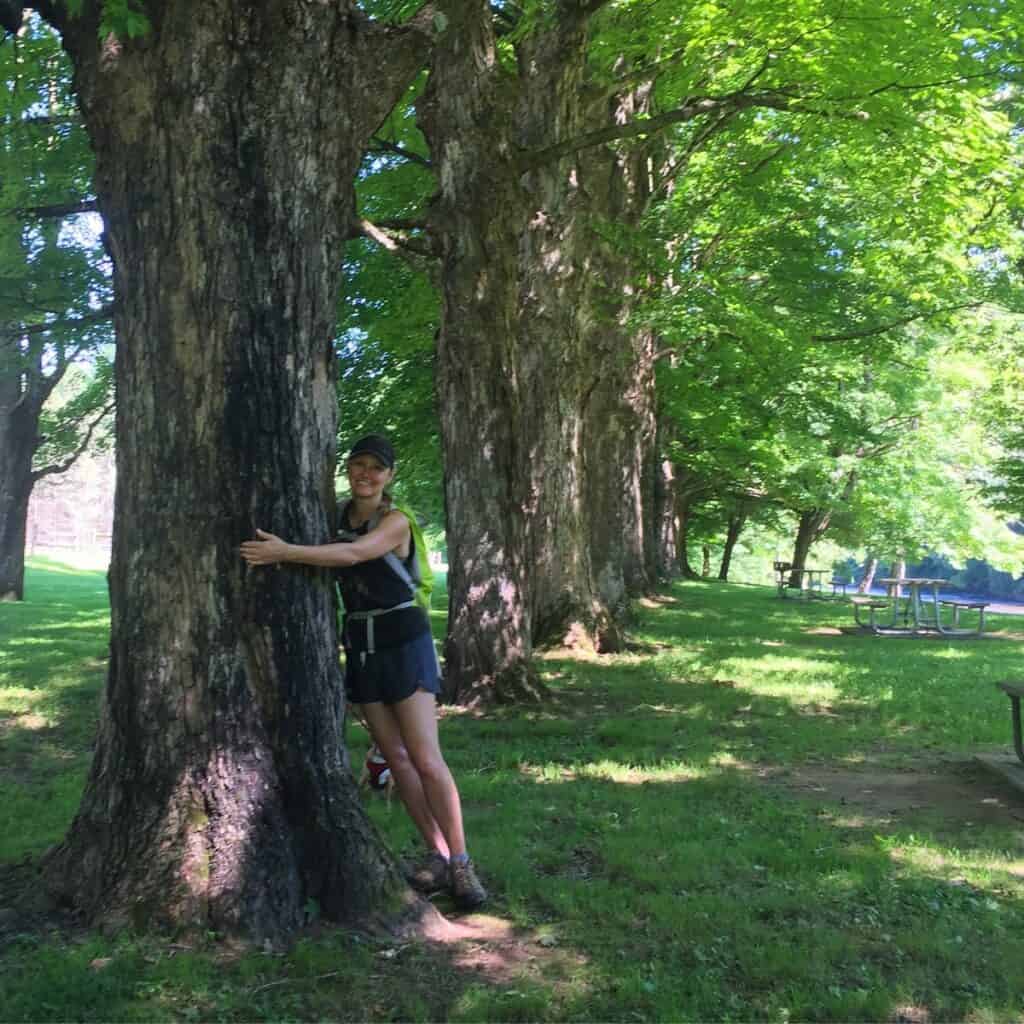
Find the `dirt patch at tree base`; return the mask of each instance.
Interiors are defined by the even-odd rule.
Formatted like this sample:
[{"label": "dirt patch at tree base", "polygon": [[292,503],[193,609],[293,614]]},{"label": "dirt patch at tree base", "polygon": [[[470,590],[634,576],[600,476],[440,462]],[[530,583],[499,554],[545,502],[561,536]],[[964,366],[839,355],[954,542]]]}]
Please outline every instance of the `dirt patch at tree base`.
[{"label": "dirt patch at tree base", "polygon": [[426,937],[449,949],[453,965],[461,970],[474,972],[491,984],[505,984],[543,973],[556,965],[569,976],[586,961],[576,950],[564,948],[554,933],[518,929],[502,918],[482,913],[474,913],[467,916],[447,920],[443,929],[434,931]]}]

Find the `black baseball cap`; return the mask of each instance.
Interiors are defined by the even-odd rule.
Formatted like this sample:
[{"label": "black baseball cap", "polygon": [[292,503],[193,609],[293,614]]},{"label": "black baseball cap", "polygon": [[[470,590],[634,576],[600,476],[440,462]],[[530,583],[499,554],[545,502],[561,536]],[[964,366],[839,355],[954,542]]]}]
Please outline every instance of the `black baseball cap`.
[{"label": "black baseball cap", "polygon": [[348,455],[349,461],[361,454],[371,454],[381,462],[388,469],[393,468],[395,463],[395,455],[393,447],[386,437],[376,434],[370,434],[361,438],[354,443]]}]

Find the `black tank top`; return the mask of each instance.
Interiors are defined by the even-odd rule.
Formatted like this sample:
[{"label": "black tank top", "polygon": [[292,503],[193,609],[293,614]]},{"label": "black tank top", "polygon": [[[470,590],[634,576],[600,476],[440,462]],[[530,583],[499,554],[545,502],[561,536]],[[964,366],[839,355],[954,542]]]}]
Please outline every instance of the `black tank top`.
[{"label": "black tank top", "polygon": [[[382,557],[337,569],[337,579],[346,615],[343,636],[346,649],[359,651],[366,650],[366,622],[352,619],[349,613],[391,608],[413,599],[410,590]],[[425,611],[419,607],[412,607],[377,616],[374,620],[374,645],[379,649],[400,646],[429,631],[429,620]],[[369,521],[354,529],[347,520],[346,508],[342,528],[363,537],[368,533]],[[346,542],[344,538],[337,536],[337,542]]]}]

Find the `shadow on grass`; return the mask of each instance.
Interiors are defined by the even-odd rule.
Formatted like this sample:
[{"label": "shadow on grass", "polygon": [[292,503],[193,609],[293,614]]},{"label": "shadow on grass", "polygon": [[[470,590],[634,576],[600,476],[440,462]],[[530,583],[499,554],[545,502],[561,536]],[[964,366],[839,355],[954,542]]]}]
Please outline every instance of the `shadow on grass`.
[{"label": "shadow on grass", "polygon": [[[523,773],[483,773],[465,787],[474,844],[494,896],[489,913],[506,922],[506,929],[481,927],[480,937],[449,946],[388,944],[319,929],[284,956],[178,949],[155,940],[84,937],[79,945],[23,938],[7,949],[0,993],[9,1020],[283,1019],[394,1020],[706,1020],[745,1019],[893,1020],[901,1008],[916,1007],[930,1019],[1012,1019],[1024,989],[1024,951],[1018,877],[992,868],[983,880],[949,875],[927,838],[841,829],[801,804],[754,785],[741,771],[722,769],[690,778],[631,784],[582,775],[552,780]],[[515,805],[515,818],[496,813],[500,804]]]},{"label": "shadow on grass", "polygon": [[[1002,825],[982,828],[926,807],[885,823],[841,824],[831,801],[757,783],[762,771],[782,763],[863,763],[885,739],[890,712],[842,695],[818,704],[798,695],[771,695],[729,679],[707,681],[639,659],[599,662],[549,656],[543,663],[558,697],[555,708],[452,725],[445,742],[456,758],[474,844],[488,850],[504,880],[500,890],[514,918],[556,926],[586,960],[587,993],[564,1002],[558,1019],[622,1019],[623,1005],[646,1019],[763,1019],[789,1015],[814,1019],[893,1019],[901,1008],[935,1018],[963,1019],[976,1013],[1011,1020],[1024,990],[1024,974],[1017,963],[1007,972],[984,952],[997,944],[1018,958],[1024,947],[1011,930],[1019,923],[1024,834],[1009,813]],[[979,777],[978,804],[992,784]],[[502,826],[513,805],[518,828]],[[813,653],[822,641],[802,645]]]},{"label": "shadow on grass", "polygon": [[[904,760],[923,747],[946,748],[951,736],[992,738],[1005,732],[1005,708],[993,718],[977,693],[991,648],[914,644],[868,649],[852,638],[807,633],[849,613],[843,606],[772,602],[767,590],[681,585],[666,604],[638,613],[636,632],[656,653],[590,660],[549,654],[540,664],[555,700],[545,708],[501,710],[484,719],[447,711],[442,724],[445,750],[461,788],[471,849],[494,896],[489,910],[512,931],[455,946],[390,946],[331,931],[311,934],[285,956],[178,949],[155,940],[83,937],[81,943],[27,936],[8,947],[0,976],[0,1002],[10,1020],[292,1019],[433,1020],[1016,1019],[1024,992],[1020,825],[940,826],[923,813],[854,825],[827,796],[794,793],[765,779],[778,766],[861,765],[884,747]],[[412,831],[399,807],[372,799],[369,812],[394,847],[407,843]],[[365,751],[365,736],[353,728],[348,735],[357,762]]]}]

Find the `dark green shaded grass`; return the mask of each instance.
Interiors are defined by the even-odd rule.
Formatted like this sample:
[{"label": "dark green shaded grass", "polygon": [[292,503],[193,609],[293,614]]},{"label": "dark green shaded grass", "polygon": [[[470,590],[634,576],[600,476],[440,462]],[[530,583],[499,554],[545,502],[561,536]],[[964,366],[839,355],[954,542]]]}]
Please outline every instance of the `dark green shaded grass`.
[{"label": "dark green shaded grass", "polygon": [[[895,772],[1009,746],[1008,704],[993,682],[1022,674],[1021,641],[888,641],[831,632],[852,619],[848,604],[779,602],[770,589],[680,583],[661,607],[638,607],[633,631],[640,649],[603,660],[550,655],[539,663],[554,698],[540,710],[508,709],[480,718],[447,709],[441,726],[445,749],[462,791],[470,845],[494,897],[488,911],[517,929],[529,954],[503,974],[483,974],[461,962],[463,950],[417,943],[394,948],[333,930],[311,933],[284,956],[226,952],[221,944],[185,950],[148,938],[22,936],[0,954],[0,1004],[4,1020],[52,1020],[888,1020],[907,1006],[936,1020],[1018,1021],[1024,1012],[1024,826],[1019,818],[972,825],[961,808],[927,807],[895,817],[882,806],[853,812],[826,796],[801,796],[785,787],[786,771],[885,769]],[[38,851],[67,827],[81,786],[102,670],[94,663],[106,632],[88,633],[80,648],[63,624],[99,619],[104,607],[102,578],[94,575],[75,590],[51,572],[39,572],[52,603],[0,611],[6,638],[0,670],[0,699],[7,701],[0,778],[21,803],[5,823],[1,861]],[[398,805],[368,796],[370,815],[394,847],[408,849],[413,833]],[[1009,797],[985,777],[960,767],[982,800]],[[354,723],[347,734],[354,762],[361,762],[367,740]],[[1024,620],[994,618],[995,629],[1024,631]]]}]

